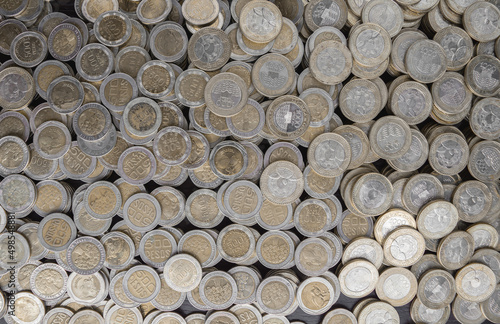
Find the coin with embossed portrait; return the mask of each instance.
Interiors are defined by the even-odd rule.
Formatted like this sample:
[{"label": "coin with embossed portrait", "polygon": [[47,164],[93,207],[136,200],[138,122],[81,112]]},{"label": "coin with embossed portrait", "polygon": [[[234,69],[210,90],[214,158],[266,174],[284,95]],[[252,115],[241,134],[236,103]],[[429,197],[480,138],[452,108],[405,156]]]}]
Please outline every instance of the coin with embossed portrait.
[{"label": "coin with embossed portrait", "polygon": [[67,285],[68,276],[65,270],[57,264],[48,263],[40,265],[31,273],[30,280],[30,285],[34,294],[41,299],[48,302],[56,300],[65,294]]},{"label": "coin with embossed portrait", "polygon": [[36,296],[30,292],[19,292],[13,295],[12,301],[14,310],[4,318],[8,318],[14,323],[24,323],[41,322],[45,314],[45,307],[43,302]]},{"label": "coin with embossed portrait", "polygon": [[33,138],[33,144],[35,149],[40,157],[51,160],[55,160],[64,156],[70,150],[71,144],[71,136],[69,130],[63,123],[56,121],[46,121],[35,130]]},{"label": "coin with embossed portrait", "polygon": [[121,270],[125,269],[132,261],[135,255],[135,246],[133,240],[125,233],[116,231],[112,231],[102,236],[100,240],[103,246],[106,253],[105,261],[104,266],[110,269]]},{"label": "coin with embossed portrait", "polygon": [[4,108],[4,109],[15,110],[25,107],[33,100],[35,93],[35,83],[30,73],[23,68],[12,66],[13,67],[8,67],[0,71],[0,106]]},{"label": "coin with embossed portrait", "polygon": [[0,173],[5,176],[10,174],[17,173],[21,173],[27,166],[30,159],[30,151],[28,147],[24,141],[18,137],[14,136],[7,136],[0,138]]},{"label": "coin with embossed portrait", "polygon": [[92,237],[87,236],[83,236],[74,240],[68,247],[66,253],[67,262],[72,271],[81,275],[90,275],[99,271],[104,265],[106,254],[103,246],[100,241]]}]

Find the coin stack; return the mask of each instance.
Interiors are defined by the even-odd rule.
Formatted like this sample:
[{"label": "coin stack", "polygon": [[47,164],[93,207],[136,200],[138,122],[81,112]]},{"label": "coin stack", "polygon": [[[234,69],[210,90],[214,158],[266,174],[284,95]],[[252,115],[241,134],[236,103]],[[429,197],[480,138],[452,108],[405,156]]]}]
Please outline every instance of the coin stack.
[{"label": "coin stack", "polygon": [[0,315],[8,323],[65,323],[74,324],[135,323],[326,324],[418,323],[500,323],[500,5],[494,1],[420,0],[278,0],[78,0],[72,6],[40,0],[0,1],[0,272]]}]

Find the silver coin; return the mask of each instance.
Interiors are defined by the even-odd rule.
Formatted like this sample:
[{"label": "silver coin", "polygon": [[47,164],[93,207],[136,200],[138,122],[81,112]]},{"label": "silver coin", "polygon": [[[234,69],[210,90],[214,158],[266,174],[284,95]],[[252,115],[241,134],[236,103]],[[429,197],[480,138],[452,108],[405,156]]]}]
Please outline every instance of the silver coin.
[{"label": "silver coin", "polygon": [[68,275],[62,267],[56,264],[49,263],[40,265],[31,273],[30,282],[31,289],[36,296],[45,301],[51,301],[56,300],[63,296],[66,292],[66,288],[68,279]]}]

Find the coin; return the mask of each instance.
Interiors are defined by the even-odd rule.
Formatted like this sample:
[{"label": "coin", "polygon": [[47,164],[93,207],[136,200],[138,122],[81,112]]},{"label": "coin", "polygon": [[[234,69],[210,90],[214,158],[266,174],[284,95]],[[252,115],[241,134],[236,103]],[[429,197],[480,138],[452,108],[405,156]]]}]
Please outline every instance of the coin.
[{"label": "coin", "polygon": [[37,297],[45,301],[52,301],[59,298],[65,294],[68,276],[63,268],[58,265],[49,263],[38,266],[32,273],[30,279],[30,285],[33,292]]},{"label": "coin", "polygon": [[337,232],[339,236],[343,242],[348,243],[353,239],[357,237],[364,236],[371,237],[373,234],[373,219],[369,217],[361,217],[351,213],[348,209],[342,213],[339,225],[337,227]]},{"label": "coin", "polygon": [[137,82],[140,92],[144,95],[150,98],[160,100],[164,99],[171,93],[174,88],[175,80],[175,76],[173,68],[167,63],[157,60],[147,61],[144,65],[142,65],[137,74]]},{"label": "coin", "polygon": [[[453,26],[449,26],[442,29],[434,36],[433,40],[439,43],[445,50],[447,57],[447,61],[448,69],[454,71],[459,70],[465,66],[471,58],[473,53],[472,54],[473,44],[470,35],[462,29],[458,27]],[[463,51],[458,55],[452,55],[453,51],[450,46],[449,39],[455,39],[455,42],[459,42],[463,44]]]},{"label": "coin", "polygon": [[[465,300],[479,303],[484,301],[490,297],[495,291],[496,283],[495,275],[489,267],[483,264],[475,263],[471,263],[458,271],[455,277],[457,290],[458,295]],[[479,285],[474,283],[479,281]]]},{"label": "coin", "polygon": [[299,307],[306,313],[312,315],[317,315],[325,313],[332,305],[334,290],[333,292],[333,287],[329,281],[323,278],[308,278],[299,285],[297,292]]},{"label": "coin", "polygon": [[383,244],[385,260],[392,265],[401,267],[405,267],[413,265],[421,258],[425,251],[425,244],[424,237],[416,230],[412,228],[401,227],[393,231],[388,235]]},{"label": "coin", "polygon": [[448,319],[449,319],[451,310],[449,304],[442,308],[436,309],[429,308],[423,304],[421,302],[417,297],[412,303],[410,312],[411,316],[414,321],[419,321],[423,320],[429,322],[442,324],[447,323]]},{"label": "coin", "polygon": [[189,41],[188,46],[188,56],[196,67],[208,71],[212,71],[217,70],[224,66],[229,60],[231,52],[231,42],[229,38],[222,30],[212,27],[205,27],[196,32]]},{"label": "coin", "polygon": [[155,41],[150,41],[151,51],[156,58],[169,62],[179,62],[185,57],[188,47],[188,38],[186,32],[179,24],[172,22],[165,22],[151,30],[150,39]]},{"label": "coin", "polygon": [[[481,141],[473,146],[470,152],[470,156],[468,164],[468,169],[472,176],[478,180],[483,181],[489,181],[500,178],[500,173],[498,173],[494,167],[495,165],[495,159],[497,154],[500,154],[500,145],[497,145],[498,143],[494,141]],[[489,156],[488,160],[493,162],[486,162],[486,156]]]},{"label": "coin", "polygon": [[256,90],[263,95],[272,98],[284,95],[290,90],[293,85],[295,77],[293,66],[289,59],[282,55],[274,53],[270,53],[262,56],[254,63],[251,75],[253,84]]},{"label": "coin", "polygon": [[333,251],[328,243],[324,240],[320,238],[308,238],[300,242],[295,251],[295,262],[298,269],[304,274],[310,276],[318,276],[324,273],[329,268],[332,263],[333,257]]},{"label": "coin", "polygon": [[333,310],[332,310],[326,314],[322,322],[322,324],[333,324],[337,322],[339,322],[349,324],[353,324],[357,323],[356,317],[349,311],[345,309],[341,308],[337,308]]},{"label": "coin", "polygon": [[486,3],[481,3],[468,6],[463,13],[463,24],[465,29],[470,36],[474,39],[481,42],[485,42],[489,41],[494,40],[500,35],[500,29],[498,24],[493,23],[492,25],[488,25],[476,18],[479,13],[482,12],[488,11],[488,15],[494,19],[493,17],[500,17],[500,11],[494,4]]},{"label": "coin", "polygon": [[393,267],[395,268],[389,268],[381,273],[376,288],[376,293],[379,298],[395,307],[406,305],[417,295],[417,280],[413,274],[408,269]]},{"label": "coin", "polygon": [[452,305],[452,309],[454,317],[461,323],[482,323],[486,319],[482,313],[480,308],[479,303],[473,302],[468,301],[463,299],[459,296],[457,296],[454,301]]},{"label": "coin", "polygon": [[149,150],[143,147],[130,147],[121,153],[118,163],[118,171],[123,179],[132,184],[144,184],[151,180],[156,172],[156,158]]},{"label": "coin", "polygon": [[279,231],[275,232],[267,232],[260,237],[257,242],[256,249],[259,260],[265,267],[272,269],[278,269],[288,264],[293,260],[295,245],[290,236],[284,232]]},{"label": "coin", "polygon": [[357,298],[366,296],[374,290],[379,277],[376,267],[368,261],[362,260],[354,259],[342,267],[339,274],[340,285],[342,293],[347,296],[353,298]]},{"label": "coin", "polygon": [[199,285],[202,278],[201,268],[199,262],[193,257],[186,254],[177,254],[168,260],[164,267],[164,272],[165,279],[168,285],[175,290],[181,292],[186,292],[191,291]]},{"label": "coin", "polygon": [[128,270],[123,278],[123,288],[127,297],[134,301],[141,303],[146,303],[154,299],[159,293],[161,288],[159,276],[153,269],[147,266],[137,265]]},{"label": "coin", "polygon": [[494,227],[488,224],[475,224],[471,226],[465,230],[474,237],[474,249],[476,250],[489,247],[493,248],[497,246],[498,242],[498,233]]},{"label": "coin", "polygon": [[263,280],[259,286],[257,292],[257,302],[260,308],[262,308],[267,314],[280,314],[287,310],[293,303],[295,294],[295,290],[290,281],[280,276],[270,276]]},{"label": "coin", "polygon": [[148,25],[159,23],[165,20],[170,13],[172,9],[173,5],[173,1],[166,0],[158,1],[154,0],[150,0],[139,3],[136,9],[137,17],[143,24]]},{"label": "coin", "polygon": [[3,175],[7,175],[15,173],[19,173],[23,171],[27,166],[30,159],[30,152],[27,145],[23,140],[18,137],[14,136],[7,136],[0,138],[0,154],[5,157],[0,161],[0,171]]},{"label": "coin", "polygon": [[204,96],[207,108],[215,114],[222,117],[229,117],[238,114],[245,107],[248,98],[247,87],[243,79],[234,73],[225,72],[218,74],[209,80],[204,90]]},{"label": "coin", "polygon": [[7,269],[18,268],[27,263],[30,257],[30,247],[28,242],[26,238],[21,234],[17,232],[13,232],[13,236],[7,232],[3,232],[5,233],[0,234],[0,245],[4,251],[8,251],[10,245],[10,250],[15,249],[16,253],[14,255],[10,254],[3,254],[0,258],[0,265],[3,269]]},{"label": "coin", "polygon": [[433,309],[441,309],[448,305],[454,299],[456,294],[455,281],[453,277],[446,270],[434,269],[426,272],[419,280],[419,285],[417,294],[419,301],[426,306]]},{"label": "coin", "polygon": [[0,183],[0,204],[8,213],[18,213],[23,212],[32,207],[36,201],[37,193],[34,183],[28,178],[22,175],[14,174],[5,177]]},{"label": "coin", "polygon": [[382,265],[384,257],[382,248],[380,244],[376,241],[369,238],[359,237],[350,241],[345,248],[343,252],[342,259],[343,265],[353,259],[364,259],[371,262],[373,264],[379,269]]},{"label": "coin", "polygon": [[37,297],[33,294],[29,292],[18,292],[13,296],[13,300],[14,306],[15,311],[9,315],[12,321],[27,322],[36,321],[41,322],[41,321],[45,314],[45,310],[43,302]]},{"label": "coin", "polygon": [[435,177],[429,174],[420,174],[410,177],[403,189],[402,198],[402,202],[406,209],[413,214],[417,214],[420,209],[427,203],[433,200],[443,198],[444,196],[444,189],[440,181]]},{"label": "coin", "polygon": [[431,140],[429,150],[429,163],[434,170],[444,175],[448,175],[457,174],[464,169],[469,158],[469,152],[465,143],[466,143],[463,137],[459,135],[451,133],[442,133]]},{"label": "coin", "polygon": [[248,166],[248,157],[245,148],[239,143],[232,141],[223,141],[215,146],[210,154],[209,161],[211,169],[218,177],[224,180],[232,180],[242,175]]},{"label": "coin", "polygon": [[43,319],[47,324],[54,324],[60,321],[64,323],[68,323],[70,319],[73,315],[74,313],[70,310],[66,308],[62,307],[56,307],[46,312],[46,313]]},{"label": "coin", "polygon": [[114,231],[106,234],[100,239],[106,253],[106,257],[103,265],[110,269],[121,270],[125,269],[131,262],[135,255],[135,246],[133,240],[126,234],[118,231]]},{"label": "coin", "polygon": [[115,47],[124,44],[130,37],[132,33],[132,26],[129,18],[123,13],[119,11],[106,11],[98,16],[94,24],[94,30],[95,36],[99,42],[106,46]]},{"label": "coin", "polygon": [[199,2],[190,0],[182,4],[182,14],[187,21],[194,25],[205,25],[209,24],[216,19],[219,12],[219,4],[217,1],[209,0],[204,0]]},{"label": "coin", "polygon": [[81,275],[90,275],[99,271],[104,265],[105,259],[106,257],[103,245],[95,238],[87,236],[82,236],[72,241],[71,244],[67,247],[66,256],[68,264],[72,271]]},{"label": "coin", "polygon": [[[45,59],[48,51],[47,46],[47,41],[44,35],[40,33],[32,31],[24,31],[15,37],[12,41],[10,45],[10,55],[12,59],[17,65],[28,68],[37,66],[39,64]],[[25,49],[26,43],[29,47],[29,51]]]},{"label": "coin", "polygon": [[473,255],[474,241],[472,236],[468,233],[463,231],[455,231],[442,239],[439,243],[437,254],[438,259],[442,266],[449,270],[457,270],[467,264]]},{"label": "coin", "polygon": [[157,199],[151,195],[146,193],[137,193],[128,198],[125,203],[123,209],[123,217],[127,225],[132,229],[141,232],[147,232],[155,228],[158,224],[161,217],[161,207]]},{"label": "coin", "polygon": [[315,79],[327,85],[335,85],[345,80],[349,76],[352,66],[352,58],[351,53],[345,45],[336,41],[324,41],[316,46],[312,52],[309,60],[310,62],[310,70]]},{"label": "coin", "polygon": [[417,217],[417,225],[420,232],[425,238],[432,239],[439,239],[451,233],[456,227],[458,220],[458,212],[456,207],[449,202],[436,200],[438,201],[432,201],[423,206],[420,210]]},{"label": "coin", "polygon": [[326,203],[317,199],[306,199],[296,206],[294,213],[294,223],[297,230],[303,235],[309,237],[317,237],[324,234],[330,226],[332,218],[331,211]]},{"label": "coin", "polygon": [[31,75],[28,71],[19,67],[8,67],[0,71],[0,106],[5,109],[16,110],[27,106],[33,99],[35,92],[35,84]]}]

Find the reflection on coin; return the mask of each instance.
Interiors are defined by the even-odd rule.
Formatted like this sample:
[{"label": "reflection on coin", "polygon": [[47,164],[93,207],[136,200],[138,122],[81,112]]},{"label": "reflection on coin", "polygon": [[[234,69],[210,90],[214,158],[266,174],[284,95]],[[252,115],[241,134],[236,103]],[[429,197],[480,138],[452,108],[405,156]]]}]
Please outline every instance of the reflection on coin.
[{"label": "reflection on coin", "polygon": [[352,298],[357,298],[366,296],[374,290],[379,277],[376,267],[368,261],[358,259],[354,259],[342,267],[339,276],[340,284],[342,292],[345,295]]},{"label": "reflection on coin", "polygon": [[462,267],[469,262],[473,254],[474,242],[473,237],[469,233],[461,231],[455,231],[442,239],[439,243],[437,255],[439,261],[447,270],[456,270]]},{"label": "reflection on coin", "polygon": [[164,272],[165,279],[168,285],[175,290],[181,292],[187,292],[191,291],[199,285],[202,278],[201,266],[195,258],[186,254],[177,254],[168,260],[164,267]]},{"label": "reflection on coin", "polygon": [[418,294],[418,299],[426,306],[433,309],[440,309],[450,304],[455,297],[456,291],[454,278],[445,270],[436,269],[427,271],[419,280]]},{"label": "reflection on coin", "polygon": [[405,305],[413,299],[417,293],[417,281],[414,275],[409,270],[402,268],[392,267],[394,268],[389,268],[380,274],[379,280],[376,287],[377,296],[382,300],[387,302],[396,307]]}]

